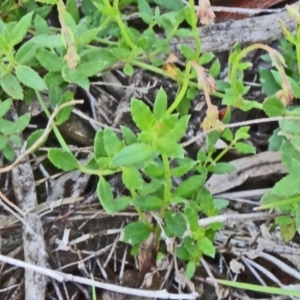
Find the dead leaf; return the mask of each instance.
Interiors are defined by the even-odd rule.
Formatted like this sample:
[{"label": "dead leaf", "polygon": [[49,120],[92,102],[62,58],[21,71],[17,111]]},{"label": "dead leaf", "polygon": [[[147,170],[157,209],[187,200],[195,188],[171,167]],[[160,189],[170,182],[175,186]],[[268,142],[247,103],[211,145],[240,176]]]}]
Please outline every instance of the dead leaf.
[{"label": "dead leaf", "polygon": [[230,267],[231,271],[237,274],[239,274],[243,271],[245,270],[245,266],[239,262],[235,259],[232,259],[230,262]]},{"label": "dead leaf", "polygon": [[167,73],[171,75],[176,78],[177,78],[178,74],[175,63],[178,62],[178,58],[176,56],[173,52],[171,52],[163,66],[163,70]]}]

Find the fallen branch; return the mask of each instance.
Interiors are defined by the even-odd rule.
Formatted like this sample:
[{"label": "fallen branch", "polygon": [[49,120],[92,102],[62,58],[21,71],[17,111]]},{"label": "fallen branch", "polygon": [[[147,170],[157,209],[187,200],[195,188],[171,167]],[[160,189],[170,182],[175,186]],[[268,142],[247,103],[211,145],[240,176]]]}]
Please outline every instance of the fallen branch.
[{"label": "fallen branch", "polygon": [[138,296],[143,297],[147,297],[167,299],[195,299],[199,296],[196,292],[188,294],[175,294],[169,293],[165,290],[159,290],[155,291],[151,290],[146,290],[129,288],[107,283],[99,282],[94,280],[73,275],[45,268],[31,264],[6,256],[0,254],[0,261],[26,269],[31,270],[37,273],[50,277],[59,281],[59,282],[66,281],[70,281],[92,286],[119,293]]},{"label": "fallen branch", "polygon": [[[274,14],[248,18],[240,20],[222,22],[209,26],[204,26],[199,28],[199,33],[201,41],[201,52],[219,52],[229,50],[238,42],[244,45],[254,44],[259,42],[267,44],[280,39],[283,36],[280,24],[280,20],[283,21],[289,30],[295,31],[296,25],[294,21],[290,17],[286,10],[285,12]],[[174,52],[179,56],[181,56],[180,47],[183,44],[194,49],[194,39],[190,38],[182,39],[184,38],[174,37],[170,43],[171,49]],[[157,35],[160,39],[164,35]]]}]

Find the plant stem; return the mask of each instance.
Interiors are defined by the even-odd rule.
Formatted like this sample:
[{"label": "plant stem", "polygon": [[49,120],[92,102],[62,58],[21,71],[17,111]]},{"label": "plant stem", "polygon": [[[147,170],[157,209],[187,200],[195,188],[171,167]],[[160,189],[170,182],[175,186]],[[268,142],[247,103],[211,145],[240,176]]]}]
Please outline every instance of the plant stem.
[{"label": "plant stem", "polygon": [[189,84],[189,80],[191,69],[191,61],[189,61],[186,66],[182,87],[178,95],[175,100],[169,108],[166,113],[170,115],[178,106],[184,97],[186,93]]},{"label": "plant stem", "polygon": [[[71,151],[65,141],[58,129],[55,123],[53,121],[53,130],[58,141],[61,146],[64,150],[70,152],[71,154]],[[41,95],[39,91],[35,90],[36,95],[39,102],[43,110],[48,118],[50,118],[51,115]]]},{"label": "plant stem", "polygon": [[195,43],[195,53],[194,60],[197,60],[199,57],[201,53],[201,44],[200,37],[197,26],[197,18],[195,12],[195,5],[194,0],[189,0],[189,5],[191,17],[191,25],[194,39]]}]

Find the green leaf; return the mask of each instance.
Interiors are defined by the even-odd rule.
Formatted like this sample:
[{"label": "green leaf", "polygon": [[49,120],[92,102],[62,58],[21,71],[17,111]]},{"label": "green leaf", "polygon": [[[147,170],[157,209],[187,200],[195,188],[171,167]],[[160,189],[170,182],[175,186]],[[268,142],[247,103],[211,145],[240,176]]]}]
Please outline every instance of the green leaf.
[{"label": "green leaf", "polygon": [[78,9],[76,0],[67,0],[66,5],[66,10],[72,17],[75,20],[76,24],[79,20],[80,16],[79,11]]},{"label": "green leaf", "polygon": [[120,239],[124,242],[126,243],[133,244],[131,245],[139,244],[145,241],[149,236],[151,232],[151,229],[143,223],[139,222],[132,222],[124,228],[123,235]]},{"label": "green leaf", "polygon": [[179,141],[185,134],[187,130],[190,116],[188,115],[181,117],[175,124],[175,125],[172,129],[167,135],[169,138],[175,141]]},{"label": "green leaf", "polygon": [[12,99],[8,99],[6,100],[1,102],[0,100],[0,118],[1,118],[6,115],[6,114],[9,110],[12,104]]},{"label": "green leaf", "polygon": [[34,20],[34,24],[37,35],[45,34],[49,34],[50,33],[50,29],[48,25],[46,20],[41,17],[41,16],[37,14]]},{"label": "green leaf", "polygon": [[83,47],[92,41],[96,38],[99,32],[99,28],[94,28],[87,30],[79,35],[76,39],[77,44]]},{"label": "green leaf", "polygon": [[163,90],[165,89],[160,88],[156,96],[154,104],[153,113],[156,120],[160,120],[165,113],[167,109],[167,96],[165,91]]},{"label": "green leaf", "polygon": [[111,129],[107,127],[106,127],[103,132],[103,140],[105,151],[109,157],[117,153],[120,148],[121,142],[116,133]]},{"label": "green leaf", "polygon": [[255,154],[256,152],[256,148],[253,146],[249,144],[240,142],[236,142],[238,143],[235,143],[235,149],[241,153],[248,154]]},{"label": "green leaf", "polygon": [[272,190],[272,193],[280,197],[285,197],[292,196],[300,192],[300,177],[298,173],[297,171],[297,173],[293,173],[289,174],[278,182],[275,185]]},{"label": "green leaf", "polygon": [[46,83],[49,88],[59,88],[60,85],[65,81],[62,76],[61,72],[48,72],[44,77],[44,79]]},{"label": "green leaf", "polygon": [[1,85],[3,89],[8,95],[14,99],[19,99],[23,100],[24,94],[23,96],[23,91],[19,82],[13,74],[9,73],[5,74],[4,74],[1,79]]},{"label": "green leaf", "polygon": [[77,160],[73,154],[63,149],[57,148],[53,148],[49,150],[48,154],[48,158],[54,166],[65,171],[71,171],[76,169],[80,166]]},{"label": "green leaf", "polygon": [[197,245],[199,249],[200,250],[206,255],[213,258],[215,257],[215,253],[216,251],[214,246],[210,239],[209,240],[206,236],[202,237],[197,241]]},{"label": "green leaf", "polygon": [[161,155],[165,155],[171,158],[182,157],[184,156],[184,150],[182,146],[176,142],[167,138],[162,137],[158,139],[156,145],[158,151]]},{"label": "green leaf", "polygon": [[[34,131],[36,132],[31,133],[27,139],[26,144],[26,150],[30,148],[43,134],[44,133],[44,129],[40,129],[38,130]],[[43,146],[46,140],[41,144],[40,143],[40,147]]]},{"label": "green leaf", "polygon": [[51,106],[52,109],[56,109],[54,108],[59,105],[59,100],[62,98],[63,94],[63,89],[61,87],[57,86],[52,86],[49,90],[49,99]]},{"label": "green leaf", "polygon": [[35,71],[31,68],[27,66],[21,65],[17,65],[15,69],[16,71],[16,75],[19,81],[25,85],[33,89],[41,91],[42,90],[47,90],[47,86],[45,82],[36,71]]},{"label": "green leaf", "polygon": [[176,256],[181,260],[186,261],[190,259],[190,254],[187,250],[184,243],[182,244],[178,247],[176,249]]},{"label": "green leaf", "polygon": [[247,69],[251,69],[253,65],[252,63],[248,62],[240,62],[240,64],[239,62],[237,66],[238,70],[239,70],[243,71]]},{"label": "green leaf", "polygon": [[13,45],[16,45],[22,41],[26,35],[27,32],[30,25],[33,13],[34,12],[31,12],[22,17],[14,27],[11,34],[13,41],[12,39]]},{"label": "green leaf", "polygon": [[46,48],[62,48],[63,46],[63,44],[62,39],[60,34],[56,34],[58,35],[41,35],[33,37],[31,40],[35,45]]},{"label": "green leaf", "polygon": [[51,72],[60,72],[62,69],[63,64],[63,60],[54,53],[47,50],[43,48],[37,48],[35,52],[35,55],[42,67]]},{"label": "green leaf", "polygon": [[178,187],[175,191],[173,195],[185,198],[188,198],[194,194],[199,190],[201,189],[201,188],[204,184],[206,178],[203,176],[199,175],[195,175],[190,177],[180,184]]},{"label": "green leaf", "polygon": [[74,83],[78,85],[84,89],[89,89],[90,82],[89,82],[88,78],[84,77],[81,74],[80,76],[77,69],[73,70],[70,70],[66,64],[63,68],[61,73],[64,80],[70,83]]},{"label": "green leaf", "polygon": [[278,135],[279,129],[278,127],[273,133],[269,139],[269,141],[268,150],[273,151],[279,151],[280,148],[285,138],[282,136]]},{"label": "green leaf", "polygon": [[12,146],[10,144],[6,144],[2,149],[2,153],[7,160],[12,161],[15,157],[15,156]]},{"label": "green leaf", "polygon": [[194,167],[197,163],[197,162],[191,159],[187,158],[182,158],[184,159],[179,159],[180,164],[179,166],[172,169],[171,170],[171,175],[175,177],[180,177],[184,175]]},{"label": "green leaf", "polygon": [[143,211],[154,211],[160,209],[163,205],[164,204],[163,200],[155,196],[147,195],[149,196],[144,195],[146,196],[138,196],[135,200],[134,198],[133,204],[135,207]]},{"label": "green leaf", "polygon": [[15,131],[14,123],[10,121],[4,119],[0,119],[0,132],[4,134],[5,135],[9,135],[14,133]]},{"label": "green leaf", "polygon": [[[194,58],[195,54],[194,50],[190,47],[184,44],[181,44],[179,49],[182,54],[186,59],[190,60]],[[178,36],[178,31],[177,34]]]},{"label": "green leaf", "polygon": [[226,163],[220,162],[222,163],[217,163],[209,170],[213,173],[218,174],[225,174],[233,172],[235,169],[235,168],[232,164],[228,163]]},{"label": "green leaf", "polygon": [[288,216],[277,216],[275,220],[275,224],[276,224],[280,226],[284,226],[292,224],[294,222],[293,218],[292,218]]},{"label": "green leaf", "polygon": [[146,160],[152,155],[153,151],[152,146],[140,143],[136,144],[132,144],[128,146],[126,146],[115,155],[112,160],[112,165],[116,167],[127,166],[129,166],[137,164],[142,162]]},{"label": "green leaf", "polygon": [[263,92],[268,96],[274,95],[277,91],[281,89],[281,87],[276,81],[270,70],[264,69],[260,69],[259,72],[260,81],[261,83]]},{"label": "green leaf", "polygon": [[221,69],[221,65],[219,61],[219,59],[215,59],[215,60],[210,68],[209,73],[213,78],[217,77],[219,74]]},{"label": "green leaf", "polygon": [[189,223],[191,231],[193,232],[197,231],[199,227],[198,223],[199,217],[197,213],[194,209],[187,207],[184,212],[185,216]]},{"label": "green leaf", "polygon": [[280,229],[280,231],[281,237],[284,243],[287,243],[291,241],[294,237],[296,233],[296,226],[294,222],[293,223],[285,226],[281,226]]},{"label": "green leaf", "polygon": [[214,131],[208,133],[208,135],[206,137],[206,141],[207,149],[214,149],[216,143],[219,139],[221,137],[221,133],[214,130]]},{"label": "green leaf", "polygon": [[263,103],[263,109],[267,116],[271,117],[280,116],[284,115],[285,111],[285,109],[284,105],[280,99],[273,97],[268,97]]},{"label": "green leaf", "polygon": [[128,76],[132,76],[134,73],[134,69],[130,64],[126,63],[123,68],[123,70],[124,74]]},{"label": "green leaf", "polygon": [[245,126],[240,128],[236,131],[235,136],[235,140],[246,139],[247,139],[251,136],[250,135],[248,132],[250,128],[249,126]]},{"label": "green leaf", "polygon": [[151,17],[153,17],[153,12],[150,6],[146,0],[138,0],[138,9],[141,14],[147,15]]},{"label": "green leaf", "polygon": [[159,161],[160,162],[154,161],[150,161],[143,170],[144,173],[148,176],[154,178],[161,178],[163,175],[164,177],[165,172],[163,164]]},{"label": "green leaf", "polygon": [[229,205],[229,201],[225,199],[217,198],[213,198],[213,202],[214,208],[215,208],[219,211],[220,211],[225,208]]},{"label": "green leaf", "polygon": [[129,197],[121,196],[123,197],[116,198],[114,201],[114,208],[115,212],[124,211],[129,205],[132,200],[130,197]]},{"label": "green leaf", "polygon": [[4,135],[1,135],[0,133],[0,151],[3,149],[8,142],[8,138]]},{"label": "green leaf", "polygon": [[21,138],[19,138],[21,137],[15,134],[14,134],[9,137],[10,141],[16,145],[16,146],[20,147],[22,146],[22,142],[23,142]]},{"label": "green leaf", "polygon": [[138,139],[137,137],[132,130],[127,127],[123,126],[121,126],[121,129],[122,135],[124,139],[126,145],[130,145],[136,143],[138,143]]},{"label": "green leaf", "polygon": [[[300,98],[300,89],[299,85],[294,79],[289,76],[286,76],[287,79],[291,86],[292,91],[296,98]],[[283,81],[281,74],[277,71],[273,70],[271,71],[277,83],[281,86]]]},{"label": "green leaf", "polygon": [[300,168],[300,158],[299,151],[296,150],[288,141],[284,140],[280,149],[281,154],[283,163],[287,168],[290,174],[291,173],[295,173],[299,172]]},{"label": "green leaf", "polygon": [[211,60],[216,56],[211,52],[205,52],[207,53],[203,53],[200,57],[199,61],[197,62],[201,65],[203,65],[208,63],[212,61]]},{"label": "green leaf", "polygon": [[115,207],[113,195],[111,187],[109,183],[101,176],[97,186],[97,194],[101,204],[104,210],[108,213],[112,215],[116,212],[116,207]]},{"label": "green leaf", "polygon": [[28,126],[31,116],[30,118],[30,113],[27,113],[23,115],[14,122],[14,133],[19,133],[23,132],[23,130]]},{"label": "green leaf", "polygon": [[131,54],[130,50],[123,47],[115,47],[117,48],[112,48],[110,51],[115,57],[116,58],[119,60],[124,60],[126,61],[131,55]]},{"label": "green leaf", "polygon": [[[176,31],[176,35],[181,38],[184,39],[191,38],[193,35],[192,31],[186,28],[180,28]],[[191,48],[185,45],[188,49],[192,50]],[[194,55],[190,57],[191,58],[195,57],[194,56]],[[183,45],[185,44],[182,44],[179,46]]]},{"label": "green leaf", "polygon": [[35,59],[35,53],[36,45],[30,40],[22,44],[22,45],[17,51],[15,56],[16,62],[23,65],[27,65]]},{"label": "green leaf", "polygon": [[161,181],[156,180],[152,179],[150,183],[146,184],[143,185],[142,189],[139,189],[139,194],[142,195],[148,195],[156,193],[156,192],[162,188],[163,184]]},{"label": "green leaf", "polygon": [[165,215],[164,219],[166,226],[166,232],[170,232],[171,234],[172,235],[181,238],[183,237],[187,229],[185,219],[182,214],[183,213],[177,212],[167,211]]},{"label": "green leaf", "polygon": [[103,60],[93,60],[93,61],[81,63],[78,67],[76,71],[77,71],[77,75],[80,77],[85,77],[83,78],[91,77],[98,74],[100,72],[109,67],[110,67],[110,62]]},{"label": "green leaf", "polygon": [[97,159],[101,157],[106,157],[107,155],[106,151],[105,151],[103,135],[103,131],[101,130],[99,130],[96,134],[95,138],[94,139],[94,154],[96,158]]},{"label": "green leaf", "polygon": [[136,125],[142,130],[151,130],[151,129],[155,123],[155,120],[153,115],[150,109],[146,104],[141,101],[136,99],[132,99],[131,104],[131,111],[132,117]]},{"label": "green leaf", "polygon": [[186,268],[185,272],[188,279],[190,279],[194,276],[196,268],[196,265],[194,261],[189,261],[186,267]]},{"label": "green leaf", "polygon": [[127,168],[123,168],[122,175],[122,180],[125,186],[130,190],[135,190],[141,188],[143,184],[143,180],[141,175],[139,171],[136,169],[132,167],[125,167]]},{"label": "green leaf", "polygon": [[140,16],[145,23],[150,24],[152,23],[153,19],[153,12],[150,6],[146,0],[138,0],[138,8],[140,15]]},{"label": "green leaf", "polygon": [[[72,106],[67,106],[59,111],[56,117],[56,124],[59,125],[60,125],[69,119],[70,116],[72,111]],[[67,90],[62,96],[59,101],[58,105],[61,105],[70,101],[74,99],[74,93],[69,90]]]}]

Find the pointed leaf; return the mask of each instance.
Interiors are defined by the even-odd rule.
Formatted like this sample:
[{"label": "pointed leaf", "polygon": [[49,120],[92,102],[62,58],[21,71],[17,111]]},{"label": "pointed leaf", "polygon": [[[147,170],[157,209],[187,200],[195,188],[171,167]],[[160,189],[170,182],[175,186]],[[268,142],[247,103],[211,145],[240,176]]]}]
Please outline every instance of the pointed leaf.
[{"label": "pointed leaf", "polygon": [[139,144],[134,144],[127,146],[126,146],[115,155],[112,160],[112,165],[116,167],[125,166],[129,166],[137,164],[142,162],[149,158],[153,152],[153,150],[151,146],[146,144],[138,143]]},{"label": "pointed leaf", "polygon": [[52,164],[56,167],[65,171],[71,171],[76,169],[79,167],[79,163],[75,157],[72,153],[65,150],[56,148],[51,148],[48,153],[48,157]]},{"label": "pointed leaf", "polygon": [[21,42],[24,38],[25,37],[31,22],[33,12],[31,12],[22,17],[14,27],[11,34],[13,39],[13,45],[15,45]]},{"label": "pointed leaf", "polygon": [[155,120],[153,115],[150,109],[146,104],[141,101],[136,99],[132,99],[131,104],[131,109],[132,117],[137,126],[142,130],[150,130],[155,123]]},{"label": "pointed leaf", "polygon": [[122,176],[122,180],[125,186],[130,190],[135,190],[141,188],[143,184],[143,180],[141,175],[138,170],[132,167],[127,167],[123,169]]},{"label": "pointed leaf", "polygon": [[3,89],[8,95],[14,99],[19,99],[23,100],[24,95],[20,84],[19,82],[13,74],[9,73],[5,74],[4,74],[1,79],[1,85]]},{"label": "pointed leaf", "polygon": [[160,209],[163,205],[164,204],[163,200],[155,196],[139,196],[133,201],[133,205],[143,211],[154,211]]},{"label": "pointed leaf", "polygon": [[187,198],[191,196],[199,190],[204,184],[206,178],[203,176],[199,175],[195,175],[190,177],[181,183],[175,191],[174,194],[174,196],[178,196],[180,197]]},{"label": "pointed leaf", "polygon": [[167,109],[167,96],[165,91],[161,87],[156,96],[154,104],[153,113],[156,120],[160,120],[165,113]]},{"label": "pointed leaf", "polygon": [[36,71],[31,68],[27,66],[21,65],[17,65],[16,69],[16,75],[19,81],[25,85],[33,89],[38,90],[47,90],[47,86],[45,82]]},{"label": "pointed leaf", "polygon": [[128,243],[133,245],[142,243],[144,241],[148,238],[151,232],[150,228],[144,224],[140,222],[132,222],[124,228],[123,235],[121,239],[123,242]]},{"label": "pointed leaf", "polygon": [[12,104],[12,100],[10,99],[8,99],[2,102],[0,100],[0,118],[1,118],[6,115],[6,114],[9,110]]},{"label": "pointed leaf", "polygon": [[60,72],[62,69],[63,64],[63,60],[54,53],[47,50],[43,48],[39,48],[35,50],[35,55],[40,64],[47,70],[51,72]]},{"label": "pointed leaf", "polygon": [[98,183],[97,188],[97,194],[99,199],[102,206],[106,212],[113,215],[116,211],[114,210],[116,209],[114,203],[113,195],[112,190],[110,184],[103,178],[105,177],[101,177]]},{"label": "pointed leaf", "polygon": [[198,240],[197,245],[198,247],[203,253],[204,254],[213,258],[215,257],[215,253],[216,251],[214,246],[210,239],[209,240],[206,236],[202,237]]}]

